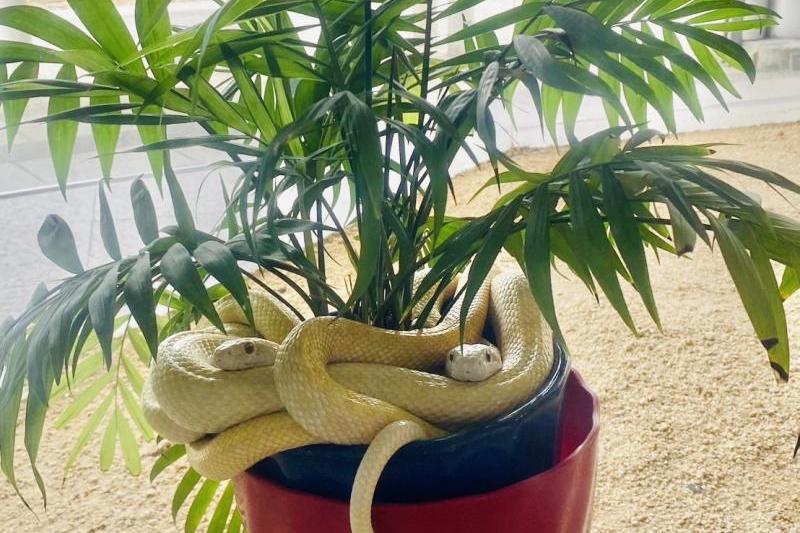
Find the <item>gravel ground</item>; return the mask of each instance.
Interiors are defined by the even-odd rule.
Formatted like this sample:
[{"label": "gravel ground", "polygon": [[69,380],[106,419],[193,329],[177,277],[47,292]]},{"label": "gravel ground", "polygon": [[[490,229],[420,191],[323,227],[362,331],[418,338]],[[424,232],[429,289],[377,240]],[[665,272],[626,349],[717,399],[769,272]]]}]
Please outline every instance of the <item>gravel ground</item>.
[{"label": "gravel ground", "polygon": [[[626,293],[641,335],[633,338],[606,302],[596,303],[579,283],[567,277],[554,280],[560,316],[575,364],[601,398],[603,426],[594,523],[594,532],[643,531],[748,531],[781,532],[800,531],[800,461],[793,461],[791,455],[800,424],[800,388],[795,381],[779,386],[766,363],[766,356],[752,333],[720,256],[703,249],[687,259],[664,257],[651,268],[664,327],[661,333],[649,322],[645,310],[629,289]],[[79,460],[77,467],[61,485],[63,462],[81,427],[80,421],[60,431],[48,426],[40,454],[40,468],[50,487],[47,512],[35,500],[38,519],[25,508],[6,484],[0,484],[0,506],[3,510],[0,529],[17,533],[96,531],[173,531],[169,508],[173,483],[179,473],[167,474],[152,486],[145,477],[131,480],[117,463],[107,475],[98,472],[96,447]],[[720,147],[720,155],[768,166],[800,181],[800,123],[683,135],[682,142],[721,142],[733,145]],[[489,192],[470,204],[465,202],[488,175],[486,167],[459,177],[459,204],[453,213],[474,213],[486,209],[495,199]],[[800,212],[766,188],[748,181],[746,188],[763,196],[765,206],[799,218]],[[529,169],[548,169],[559,156],[551,150],[520,153],[517,158]],[[800,334],[800,298],[786,303],[795,348]],[[24,470],[24,454],[18,456],[24,493],[35,499],[35,490]],[[64,407],[55,405],[54,414]]]}]

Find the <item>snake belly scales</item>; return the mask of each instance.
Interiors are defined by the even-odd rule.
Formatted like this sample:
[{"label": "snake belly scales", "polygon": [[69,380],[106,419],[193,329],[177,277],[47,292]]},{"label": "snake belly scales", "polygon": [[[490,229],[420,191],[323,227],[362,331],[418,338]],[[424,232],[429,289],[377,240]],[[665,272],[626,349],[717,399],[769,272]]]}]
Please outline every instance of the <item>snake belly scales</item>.
[{"label": "snake belly scales", "polygon": [[[459,315],[462,303],[456,301],[436,325],[415,331],[390,331],[342,318],[317,317],[299,323],[290,310],[264,291],[250,290],[254,321],[251,327],[238,304],[229,297],[218,302],[217,309],[228,335],[209,329],[178,333],[164,340],[144,386],[142,401],[146,418],[161,436],[174,443],[185,443],[189,462],[201,475],[218,480],[232,478],[261,460],[285,450],[319,443],[370,444],[356,475],[350,502],[351,530],[356,533],[371,532],[371,508],[374,491],[383,468],[396,451],[411,441],[440,437],[475,423],[490,420],[510,411],[536,394],[549,374],[554,361],[551,332],[533,300],[527,280],[520,272],[508,272],[489,277],[478,291],[467,312],[462,341],[467,344],[481,343],[485,324],[490,321],[502,359],[501,369],[484,381],[462,382],[434,372],[443,368],[447,354],[462,343]],[[245,354],[272,349],[274,357],[234,362],[220,361],[234,338],[244,341]],[[457,292],[455,281],[447,292],[451,296]]]}]

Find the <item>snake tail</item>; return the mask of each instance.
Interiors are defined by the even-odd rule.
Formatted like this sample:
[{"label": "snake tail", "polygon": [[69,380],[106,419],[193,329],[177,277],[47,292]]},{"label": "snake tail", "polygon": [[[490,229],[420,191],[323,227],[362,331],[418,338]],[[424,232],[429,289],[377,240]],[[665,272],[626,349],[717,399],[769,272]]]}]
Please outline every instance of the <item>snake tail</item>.
[{"label": "snake tail", "polygon": [[402,447],[414,441],[430,438],[428,431],[422,426],[413,421],[401,420],[390,424],[378,433],[369,446],[357,471],[351,494],[350,517],[351,529],[353,533],[373,533],[371,517],[372,504],[377,484],[384,469],[393,455]]}]

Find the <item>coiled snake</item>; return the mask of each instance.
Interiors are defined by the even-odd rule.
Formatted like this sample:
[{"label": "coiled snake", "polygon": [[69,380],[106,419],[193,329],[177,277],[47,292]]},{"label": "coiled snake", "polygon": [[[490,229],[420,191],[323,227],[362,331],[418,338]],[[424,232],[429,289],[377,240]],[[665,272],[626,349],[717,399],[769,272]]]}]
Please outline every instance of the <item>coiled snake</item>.
[{"label": "coiled snake", "polygon": [[[457,301],[437,325],[416,331],[388,331],[342,318],[317,317],[298,324],[288,309],[265,292],[250,290],[255,330],[249,324],[239,306],[229,298],[216,305],[230,337],[209,329],[176,334],[164,341],[146,382],[142,398],[145,414],[155,430],[171,442],[186,443],[189,461],[200,474],[213,479],[226,479],[235,476],[262,459],[285,450],[317,443],[371,444],[358,470],[351,496],[351,529],[358,533],[371,531],[371,502],[378,479],[388,460],[399,448],[415,440],[435,438],[477,422],[486,421],[512,410],[535,394],[549,374],[553,363],[551,334],[532,297],[526,278],[520,273],[502,273],[484,282],[468,309],[463,337],[465,344],[479,344],[488,318],[502,357],[502,369],[480,382],[464,382],[436,373],[444,367],[447,354],[459,346],[461,338],[459,315],[461,304]],[[454,283],[447,292],[451,296],[457,291]]]}]

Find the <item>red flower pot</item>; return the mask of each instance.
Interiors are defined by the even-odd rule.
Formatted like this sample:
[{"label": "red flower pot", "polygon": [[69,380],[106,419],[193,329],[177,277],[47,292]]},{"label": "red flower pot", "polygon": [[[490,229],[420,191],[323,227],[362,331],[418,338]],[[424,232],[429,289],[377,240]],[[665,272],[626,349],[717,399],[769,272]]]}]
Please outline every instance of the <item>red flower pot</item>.
[{"label": "red flower pot", "polygon": [[[540,474],[493,492],[433,502],[415,503],[378,503],[373,506],[373,523],[376,533],[398,533],[489,532],[500,533],[537,532],[580,533],[589,530],[595,479],[599,423],[597,398],[587,387],[578,374],[573,371],[566,386],[561,423],[559,460],[555,466]],[[251,533],[349,533],[349,503],[288,489],[251,473],[244,473],[234,479],[237,501]]]}]

